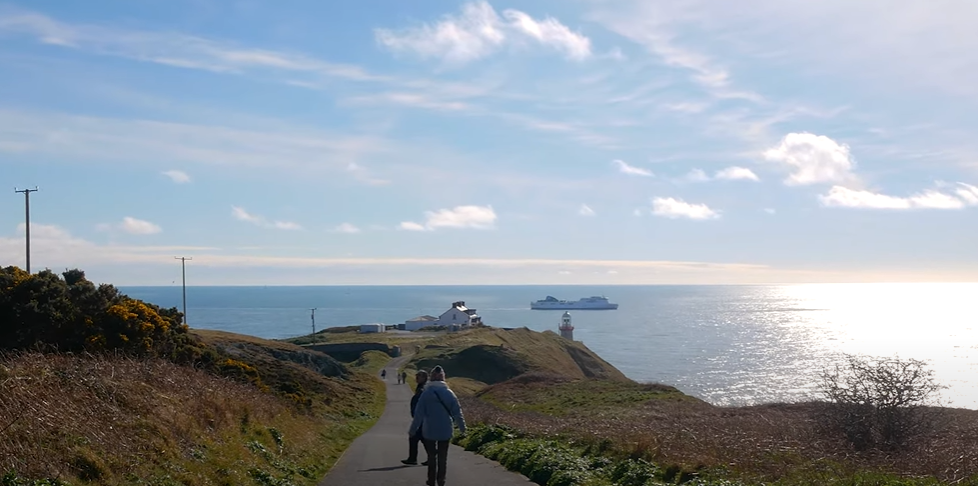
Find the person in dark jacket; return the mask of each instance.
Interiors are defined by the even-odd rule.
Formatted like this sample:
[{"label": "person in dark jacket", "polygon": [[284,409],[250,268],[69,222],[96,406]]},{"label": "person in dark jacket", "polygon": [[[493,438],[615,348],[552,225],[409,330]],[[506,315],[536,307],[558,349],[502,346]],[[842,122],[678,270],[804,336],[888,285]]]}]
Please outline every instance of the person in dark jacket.
[{"label": "person in dark jacket", "polygon": [[[428,372],[421,370],[416,373],[416,380],[417,384],[415,392],[410,403],[410,411],[413,419],[415,416],[415,411],[420,397],[428,380]],[[417,465],[418,447],[419,443],[423,440],[420,428],[416,434],[409,434],[409,457],[401,462],[408,465]],[[428,465],[427,459],[422,465]]]},{"label": "person in dark jacket", "polygon": [[454,433],[453,423],[463,435],[466,427],[458,399],[445,381],[445,372],[441,366],[436,366],[430,373],[430,379],[419,398],[409,433],[413,435],[420,430],[428,457],[428,486],[445,486],[448,448]]}]

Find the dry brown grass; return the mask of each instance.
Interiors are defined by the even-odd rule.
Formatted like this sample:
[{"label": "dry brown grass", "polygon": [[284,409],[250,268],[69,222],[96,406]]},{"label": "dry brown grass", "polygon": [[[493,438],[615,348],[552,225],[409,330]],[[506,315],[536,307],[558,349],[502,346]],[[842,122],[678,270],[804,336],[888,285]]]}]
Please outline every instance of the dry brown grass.
[{"label": "dry brown grass", "polygon": [[[269,455],[255,452],[257,444],[275,453],[275,458],[317,478],[362,428],[351,426],[355,419],[327,418],[255,387],[164,361],[88,355],[84,356],[27,353],[0,355],[0,471],[15,471],[24,477],[95,481],[101,484],[131,484],[137,480],[168,477],[184,484],[250,484],[249,471],[270,469]],[[363,403],[365,410],[377,408],[375,403]],[[298,477],[297,484],[316,481]],[[281,444],[274,437],[278,434],[285,437]]]},{"label": "dry brown grass", "polygon": [[0,467],[34,477],[70,477],[84,474],[82,463],[89,460],[96,463],[89,474],[111,473],[137,473],[145,465],[187,450],[200,442],[202,430],[218,434],[238,426],[245,415],[262,422],[286,411],[286,407],[272,396],[261,393],[252,387],[159,360],[140,360],[91,356],[79,357],[33,354],[3,355],[0,389],[0,427],[5,429],[0,437]]},{"label": "dry brown grass", "polygon": [[597,411],[581,410],[560,416],[531,412],[512,412],[516,404],[497,406],[480,399],[465,397],[462,402],[468,421],[506,425],[536,436],[560,436],[602,446],[619,454],[648,458],[659,464],[681,466],[688,469],[723,466],[747,475],[772,480],[793,476],[836,478],[850,475],[857,470],[876,470],[911,476],[927,476],[950,481],[978,474],[978,411],[948,410],[941,431],[920,440],[913,449],[893,454],[855,453],[839,438],[820,427],[817,417],[821,404],[776,404],[738,408],[715,407],[702,402],[677,400],[651,400],[642,405]]}]

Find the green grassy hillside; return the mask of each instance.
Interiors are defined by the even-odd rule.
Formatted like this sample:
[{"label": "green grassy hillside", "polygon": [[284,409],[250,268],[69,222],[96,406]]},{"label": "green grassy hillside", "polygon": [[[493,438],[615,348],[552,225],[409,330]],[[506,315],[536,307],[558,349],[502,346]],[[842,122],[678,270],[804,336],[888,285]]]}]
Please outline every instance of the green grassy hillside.
[{"label": "green grassy hillside", "polygon": [[420,369],[429,369],[436,365],[443,365],[450,377],[464,378],[486,384],[496,384],[530,372],[554,375],[573,380],[586,379],[596,379],[623,382],[629,381],[622,373],[580,343],[566,340],[550,331],[540,333],[523,328],[510,330],[486,327],[458,333],[448,333],[428,341],[412,359],[409,366]]}]

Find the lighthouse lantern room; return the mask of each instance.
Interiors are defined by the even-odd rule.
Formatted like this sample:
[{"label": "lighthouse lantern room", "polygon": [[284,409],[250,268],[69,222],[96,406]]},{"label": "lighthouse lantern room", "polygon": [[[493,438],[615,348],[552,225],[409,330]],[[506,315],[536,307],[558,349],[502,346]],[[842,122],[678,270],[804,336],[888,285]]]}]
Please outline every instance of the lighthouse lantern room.
[{"label": "lighthouse lantern room", "polygon": [[560,335],[565,339],[573,341],[573,332],[574,328],[571,322],[571,317],[570,313],[565,311],[561,318],[561,322],[559,327]]}]

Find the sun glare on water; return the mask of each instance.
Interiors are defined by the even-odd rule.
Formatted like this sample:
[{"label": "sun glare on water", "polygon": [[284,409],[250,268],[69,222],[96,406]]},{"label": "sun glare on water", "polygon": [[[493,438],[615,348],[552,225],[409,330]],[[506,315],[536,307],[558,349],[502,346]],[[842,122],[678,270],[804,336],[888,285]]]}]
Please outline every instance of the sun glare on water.
[{"label": "sun glare on water", "polygon": [[978,409],[978,300],[978,284],[909,283],[875,284],[816,284],[779,287],[771,291],[783,293],[781,297],[795,302],[798,308],[813,311],[799,324],[823,333],[823,341],[828,349],[843,353],[920,359],[927,362],[940,382],[949,387],[943,395],[952,405]]}]

